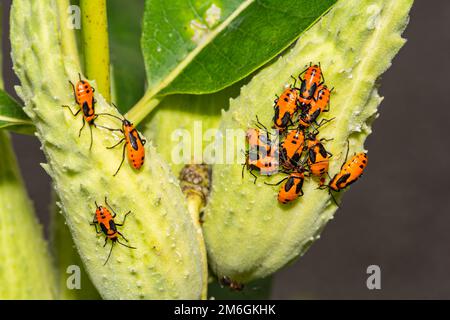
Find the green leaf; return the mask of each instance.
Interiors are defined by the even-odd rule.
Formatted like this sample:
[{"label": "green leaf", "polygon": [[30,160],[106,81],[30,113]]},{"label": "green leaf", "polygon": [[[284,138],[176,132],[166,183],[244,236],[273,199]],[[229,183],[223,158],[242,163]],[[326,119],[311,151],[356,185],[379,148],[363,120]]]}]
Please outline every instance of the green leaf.
[{"label": "green leaf", "polygon": [[120,111],[125,112],[133,105],[135,104],[144,93],[145,75],[145,68],[140,45],[141,23],[144,7],[144,0],[138,0],[127,2],[125,11],[123,0],[107,0],[110,40],[112,71],[112,79],[111,83],[112,87],[113,100],[117,105]]},{"label": "green leaf", "polygon": [[142,42],[150,91],[155,87],[157,92],[164,87],[163,93],[208,93],[217,91],[243,78],[272,58],[295,40],[298,36],[333,4],[335,0],[309,0],[287,1],[272,0],[256,1],[252,0],[242,1],[210,1],[194,2],[182,0],[174,0],[168,6],[167,1],[157,0],[149,0],[146,4]]},{"label": "green leaf", "polygon": [[16,101],[4,91],[0,89],[0,129],[5,128],[11,129],[15,131],[30,133],[34,132],[34,128],[32,123],[28,116],[24,112],[20,104]]},{"label": "green leaf", "polygon": [[[334,88],[330,109],[321,119],[335,119],[320,129],[319,138],[333,139],[325,143],[326,147],[333,155],[330,162],[330,176],[336,175],[344,161],[348,143],[350,147],[350,155],[364,150],[364,143],[371,130],[371,125],[377,114],[377,108],[382,100],[377,91],[377,80],[389,67],[393,58],[405,42],[401,35],[408,21],[413,0],[340,0],[332,10],[299,39],[295,47],[282,58],[256,75],[249,84],[243,87],[239,97],[230,103],[230,110],[223,115],[220,127],[223,134],[232,129],[244,131],[253,126],[256,115],[267,128],[272,124],[274,95],[282,92],[286,84],[292,83],[291,75],[298,75],[311,62],[321,62],[327,85]],[[234,164],[217,164],[213,166],[212,189],[208,204],[205,210],[203,227],[210,265],[217,276],[228,276],[234,281],[246,283],[272,274],[304,253],[319,236],[326,224],[333,216],[337,208],[327,191],[318,189],[318,181],[307,177],[303,186],[304,195],[286,206],[276,201],[279,187],[269,186],[263,182],[276,183],[286,176],[280,173],[269,178],[259,176],[255,185],[249,171],[241,178],[242,164]],[[338,201],[344,192],[335,195]]]}]

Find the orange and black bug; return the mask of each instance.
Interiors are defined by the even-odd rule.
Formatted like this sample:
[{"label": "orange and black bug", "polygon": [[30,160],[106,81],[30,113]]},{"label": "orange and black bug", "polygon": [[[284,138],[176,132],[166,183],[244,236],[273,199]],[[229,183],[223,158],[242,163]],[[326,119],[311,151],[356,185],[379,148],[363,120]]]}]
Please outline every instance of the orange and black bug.
[{"label": "orange and black bug", "polygon": [[[310,126],[311,124],[316,123],[317,119],[322,112],[329,112],[329,103],[331,92],[325,85],[320,85],[315,95],[311,101],[309,105],[305,106],[301,111],[298,118],[299,126],[306,128]],[[320,122],[319,126],[331,120],[325,119]]]},{"label": "orange and black bug", "polygon": [[[112,242],[110,251],[104,265],[107,263],[111,255],[114,245],[116,242],[128,248],[132,249],[136,249],[136,248],[125,244],[119,241],[119,235],[127,242],[129,241],[117,230],[117,226],[123,226],[125,222],[126,218],[132,211],[127,212],[125,215],[122,223],[115,223],[114,219],[117,215],[110,205],[108,204],[106,196],[105,198],[105,203],[107,207],[102,206],[99,206],[95,201],[96,209],[94,218],[91,224],[95,226],[97,234],[101,234],[102,233],[106,236],[104,245],[105,247],[109,238]],[[106,208],[108,207],[112,210],[113,214]],[[101,226],[99,231],[97,225]]]},{"label": "orange and black bug", "polygon": [[81,75],[79,73],[79,80],[75,86],[69,79],[69,82],[72,86],[75,99],[76,102],[80,108],[74,113],[69,105],[62,105],[69,109],[74,116],[77,116],[82,110],[83,118],[83,122],[82,126],[79,131],[79,135],[80,137],[86,122],[88,123],[91,135],[90,148],[91,150],[93,142],[92,129],[91,125],[95,126],[94,121],[98,116],[95,112],[95,101],[94,95],[95,89],[90,85],[88,81],[81,79]]},{"label": "orange and black bug", "polygon": [[302,189],[305,177],[304,170],[302,167],[298,171],[290,173],[288,176],[281,180],[277,183],[273,184],[265,183],[268,185],[278,185],[282,184],[279,190],[278,197],[278,201],[281,203],[286,204],[297,199],[299,197],[303,195]]},{"label": "orange and black bug", "polygon": [[295,81],[294,84],[284,90],[284,91],[274,102],[274,107],[275,113],[273,119],[274,124],[274,128],[282,131],[290,124],[292,124],[292,118],[297,111],[298,107],[299,89],[295,87]]},{"label": "orange and black bug", "polygon": [[259,153],[253,153],[247,152],[246,157],[246,161],[242,167],[242,178],[244,178],[244,167],[247,167],[251,174],[254,178],[254,183],[256,183],[257,177],[253,172],[255,170],[259,170],[260,174],[269,176],[277,173],[279,168],[279,157],[277,148],[271,148],[270,154],[266,155],[262,155]]},{"label": "orange and black bug", "polygon": [[[323,74],[320,65],[314,65],[309,67],[298,76],[301,81],[301,85],[299,90],[298,101],[301,107],[303,108],[309,105],[313,98],[316,93],[317,89],[324,81]],[[303,73],[303,79],[301,76]]]},{"label": "orange and black bug", "polygon": [[242,284],[232,280],[232,279],[227,276],[223,276],[219,278],[219,282],[221,286],[225,286],[230,288],[231,290],[236,291],[242,291],[244,288],[244,284]]},{"label": "orange and black bug", "polygon": [[132,123],[126,119],[122,119],[114,115],[106,113],[102,113],[98,115],[105,115],[116,118],[122,122],[122,129],[113,129],[101,126],[98,127],[107,129],[111,131],[118,131],[122,132],[124,136],[119,142],[112,146],[107,148],[110,149],[114,148],[124,142],[125,142],[123,147],[122,158],[120,165],[116,171],[113,176],[116,176],[120,169],[124,161],[125,157],[125,151],[127,151],[127,156],[130,163],[135,169],[139,170],[144,163],[145,157],[145,150],[144,146],[147,140],[141,138],[138,132]]},{"label": "orange and black bug", "polygon": [[[315,134],[311,133],[308,136],[306,145],[308,152],[308,164],[309,170],[311,174],[318,177],[322,177],[326,173],[328,172],[330,158],[331,158],[332,154],[326,150],[322,143],[325,139],[318,140]],[[324,183],[321,181],[321,185]]]},{"label": "orange and black bug", "polygon": [[[322,113],[323,112],[328,112],[329,110],[329,105],[331,93],[332,92],[334,88],[330,90],[325,84],[321,84],[317,89],[315,94],[310,104],[312,110],[320,109]],[[314,113],[314,111],[311,112]]]},{"label": "orange and black bug", "polygon": [[257,116],[257,128],[251,128],[246,131],[246,139],[248,143],[250,153],[261,152],[265,155],[270,153],[272,147],[272,143],[269,136],[269,133],[266,127],[261,123]]},{"label": "orange and black bug", "polygon": [[335,175],[331,180],[328,186],[330,190],[338,192],[343,189],[347,187],[359,179],[363,175],[364,170],[368,163],[368,157],[366,153],[362,152],[356,154],[342,165],[340,172]]},{"label": "orange and black bug", "polygon": [[300,127],[294,130],[290,130],[287,134],[285,140],[281,144],[280,153],[280,157],[282,165],[285,169],[292,169],[298,166],[303,151],[305,146],[305,133]]}]

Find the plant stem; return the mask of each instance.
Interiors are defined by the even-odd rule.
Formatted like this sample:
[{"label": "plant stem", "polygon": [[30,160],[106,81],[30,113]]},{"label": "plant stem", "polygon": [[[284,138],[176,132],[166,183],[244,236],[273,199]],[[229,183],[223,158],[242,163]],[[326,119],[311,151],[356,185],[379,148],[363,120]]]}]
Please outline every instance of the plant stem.
[{"label": "plant stem", "polygon": [[74,29],[74,28],[69,27],[68,22],[69,18],[69,12],[70,0],[57,0],[57,4],[59,13],[60,20],[61,42],[62,50],[67,59],[70,59],[75,65],[81,72],[81,68],[79,56]]},{"label": "plant stem", "polygon": [[159,103],[162,100],[154,97],[153,92],[148,91],[136,104],[126,115],[127,120],[128,119],[136,125],[142,121],[147,116],[148,116]]},{"label": "plant stem", "polygon": [[110,88],[110,64],[109,49],[108,32],[107,15],[106,0],[80,0],[81,13],[82,45],[84,52],[85,75],[90,79],[95,79],[99,91],[108,103],[111,99]]}]

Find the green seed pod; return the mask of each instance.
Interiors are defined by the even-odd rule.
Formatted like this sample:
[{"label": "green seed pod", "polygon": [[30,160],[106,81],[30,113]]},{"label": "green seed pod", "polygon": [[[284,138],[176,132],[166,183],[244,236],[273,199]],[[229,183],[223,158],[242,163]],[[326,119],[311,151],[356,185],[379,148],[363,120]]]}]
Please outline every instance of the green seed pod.
[{"label": "green seed pod", "polygon": [[[89,124],[79,138],[78,133],[81,126],[81,114],[75,118],[63,105],[68,105],[76,110],[72,89],[67,81],[77,82],[78,70],[75,63],[62,53],[60,31],[65,25],[59,25],[58,8],[54,0],[31,1],[25,0],[15,0],[11,12],[11,38],[14,69],[22,84],[16,90],[26,104],[25,110],[34,123],[48,163],[43,166],[53,180],[64,214],[75,244],[92,281],[104,299],[199,299],[206,284],[202,279],[205,272],[196,230],[186,206],[184,198],[176,178],[171,174],[168,166],[149,141],[145,146],[146,158],[144,166],[137,172],[126,161],[117,175],[112,177],[122,158],[121,148],[108,150],[108,146],[114,145],[124,135],[99,128],[92,128],[94,142],[91,151],[89,147],[90,143]],[[131,211],[125,225],[117,228],[129,241],[119,240],[137,249],[132,249],[116,244],[110,260],[104,265],[112,243],[103,248],[105,235],[97,235],[92,222],[96,207],[94,201],[105,206],[105,197],[117,213],[116,222],[122,222],[126,212]],[[96,112],[119,116],[116,109],[108,105],[100,94],[96,93]],[[111,128],[119,128],[122,123],[110,117],[104,116],[96,120],[96,124]]]},{"label": "green seed pod", "polygon": [[145,123],[144,134],[153,141],[158,150],[170,165],[174,173],[178,174],[185,164],[196,164],[207,163],[211,161],[208,147],[214,143],[215,135],[216,131],[211,129],[217,129],[221,118],[222,110],[228,107],[230,97],[235,97],[238,95],[241,82],[228,88],[214,94],[198,95],[173,95],[164,98],[158,107],[149,117]]},{"label": "green seed pod", "polygon": [[54,299],[56,294],[56,284],[53,270],[47,248],[47,244],[43,237],[42,227],[34,216],[33,210],[20,177],[16,160],[14,156],[9,136],[6,132],[0,130],[0,239],[0,300],[15,299]]},{"label": "green seed pod", "polygon": [[[294,47],[277,61],[256,75],[248,85],[242,88],[240,96],[231,102],[230,109],[224,116],[220,125],[221,129],[246,129],[253,126],[256,115],[267,128],[272,125],[274,95],[282,92],[286,84],[292,83],[291,75],[296,76],[312,62],[321,64],[327,85],[334,88],[331,99],[331,111],[323,114],[321,118],[336,119],[320,129],[320,138],[333,138],[325,147],[334,155],[330,164],[330,175],[337,173],[345,157],[348,140],[350,145],[350,153],[362,151],[364,142],[371,130],[370,126],[376,116],[377,108],[382,99],[377,93],[376,80],[390,65],[392,59],[405,42],[400,36],[407,23],[412,0],[340,0],[323,18],[302,36]],[[317,181],[306,179],[303,189],[305,195],[293,203],[283,205],[277,202],[278,188],[265,185],[264,180],[272,184],[285,177],[280,174],[268,179],[260,177],[254,186],[252,177],[247,171],[243,180],[241,176],[241,165],[213,165],[212,190],[208,205],[205,210],[204,234],[211,266],[218,276],[227,276],[235,281],[245,283],[271,274],[303,254],[318,237],[325,225],[332,217],[337,208],[327,191],[317,189]]]}]

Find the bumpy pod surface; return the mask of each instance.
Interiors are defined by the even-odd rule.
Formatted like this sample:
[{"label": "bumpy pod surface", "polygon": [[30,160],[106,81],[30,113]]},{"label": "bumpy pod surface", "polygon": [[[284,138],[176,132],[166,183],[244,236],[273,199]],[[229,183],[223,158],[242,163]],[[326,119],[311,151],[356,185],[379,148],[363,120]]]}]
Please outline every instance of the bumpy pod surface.
[{"label": "bumpy pod surface", "polygon": [[[59,300],[96,300],[101,299],[100,295],[93,285],[88,275],[84,270],[84,266],[72,239],[69,229],[65,223],[65,219],[56,203],[56,199],[53,199],[51,210],[50,241],[50,247],[54,262],[57,285],[57,293],[56,298]],[[54,194],[52,198],[57,198]]]},{"label": "bumpy pod surface", "polygon": [[[78,131],[81,126],[81,114],[75,118],[63,105],[70,105],[75,110],[73,93],[68,81],[77,82],[79,70],[73,67],[75,63],[62,53],[60,31],[65,25],[59,25],[58,7],[55,0],[30,1],[18,0],[13,3],[11,15],[11,38],[14,69],[22,84],[16,90],[26,104],[25,110],[36,126],[37,134],[48,162],[43,166],[52,179],[75,244],[94,284],[104,299],[199,299],[202,294],[204,269],[198,239],[182,193],[175,177],[150,142],[146,144],[146,163],[139,171],[135,171],[125,162],[117,177],[112,177],[123,155],[120,148],[107,151],[106,147],[115,144],[122,136],[100,128],[93,128],[94,145],[89,151],[89,129],[87,125],[79,138]],[[121,222],[126,212],[131,211],[125,225],[118,228],[129,241],[129,245],[138,248],[134,250],[116,244],[108,263],[103,265],[109,253],[110,243],[104,248],[104,236],[98,235],[91,224],[95,208],[94,200],[103,205],[106,195],[109,203],[117,213],[116,221]],[[100,94],[96,91],[96,112],[118,115],[117,110],[106,103]],[[120,122],[105,116],[98,119],[96,123],[112,128],[120,128]]]},{"label": "bumpy pod surface", "polygon": [[[351,153],[363,150],[364,141],[371,131],[370,127],[377,114],[377,108],[382,100],[376,89],[376,80],[390,65],[392,59],[406,41],[400,36],[407,23],[412,0],[341,0],[316,24],[301,37],[293,48],[277,61],[254,77],[249,84],[242,88],[240,96],[231,102],[229,111],[224,115],[220,126],[223,132],[227,129],[246,129],[253,126],[256,115],[268,127],[272,125],[274,95],[281,93],[286,85],[292,83],[291,75],[297,76],[311,63],[321,63],[327,85],[334,88],[331,100],[331,111],[321,117],[335,120],[320,129],[320,138],[333,138],[325,146],[334,155],[330,165],[330,175],[335,175],[344,160],[348,141]],[[220,276],[225,275],[238,282],[248,282],[271,274],[304,253],[319,236],[321,231],[337,209],[326,190],[317,190],[317,181],[307,180],[303,188],[305,195],[297,201],[287,205],[279,204],[276,199],[278,188],[264,185],[263,181],[278,182],[283,176],[278,174],[270,179],[261,177],[254,186],[252,176],[248,173],[241,179],[241,164],[213,166],[212,191],[205,213],[204,232],[211,268]]]},{"label": "bumpy pod surface", "polygon": [[0,153],[1,157],[0,164],[0,300],[13,299],[54,299],[56,294],[56,283],[47,248],[47,244],[44,239],[42,227],[35,217],[18,170],[17,164],[13,152],[10,139],[7,133],[0,130]]}]

